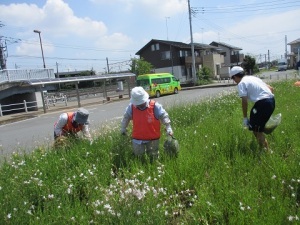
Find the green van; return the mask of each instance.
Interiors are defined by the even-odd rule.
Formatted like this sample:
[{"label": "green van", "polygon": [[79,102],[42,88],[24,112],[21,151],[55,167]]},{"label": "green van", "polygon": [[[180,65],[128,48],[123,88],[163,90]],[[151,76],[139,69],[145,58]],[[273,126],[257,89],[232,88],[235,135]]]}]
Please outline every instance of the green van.
[{"label": "green van", "polygon": [[156,73],[154,74],[149,74],[139,75],[137,78],[137,86],[139,86],[143,87],[150,97],[159,97],[162,95],[175,93],[176,95],[181,89],[180,81],[171,74],[169,73]]}]

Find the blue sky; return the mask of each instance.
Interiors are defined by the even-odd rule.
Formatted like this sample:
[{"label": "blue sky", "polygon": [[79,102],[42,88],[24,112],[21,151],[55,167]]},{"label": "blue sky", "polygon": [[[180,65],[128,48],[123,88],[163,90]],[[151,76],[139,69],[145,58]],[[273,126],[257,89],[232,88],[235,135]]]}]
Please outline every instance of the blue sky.
[{"label": "blue sky", "polygon": [[[42,68],[43,64],[38,34],[32,30],[40,30],[43,46],[46,67],[61,71],[94,69],[98,72],[104,72],[107,68],[107,58],[110,70],[116,72],[126,69],[129,60],[134,57],[136,52],[152,39],[158,39],[191,43],[187,0],[30,0],[26,1],[12,0],[0,0],[0,36],[3,44],[6,40],[8,54],[7,61],[7,69],[15,69]],[[287,36],[287,43],[300,38],[300,4],[299,0],[233,0],[229,1],[215,0],[206,1],[190,0],[190,4],[193,12],[192,21],[193,38],[194,42],[209,44],[213,41],[221,41],[242,48],[244,54],[249,54],[263,61],[269,49],[271,60],[281,58],[285,52],[285,36]]]}]

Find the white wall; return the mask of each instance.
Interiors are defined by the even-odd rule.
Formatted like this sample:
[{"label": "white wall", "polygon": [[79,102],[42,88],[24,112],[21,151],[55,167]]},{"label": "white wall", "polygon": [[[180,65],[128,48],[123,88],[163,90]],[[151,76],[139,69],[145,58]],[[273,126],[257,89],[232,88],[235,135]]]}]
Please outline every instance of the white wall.
[{"label": "white wall", "polygon": [[35,92],[35,96],[37,103],[38,108],[43,108],[43,106],[41,92]]},{"label": "white wall", "polygon": [[220,78],[230,78],[230,67],[221,67],[220,70]]}]

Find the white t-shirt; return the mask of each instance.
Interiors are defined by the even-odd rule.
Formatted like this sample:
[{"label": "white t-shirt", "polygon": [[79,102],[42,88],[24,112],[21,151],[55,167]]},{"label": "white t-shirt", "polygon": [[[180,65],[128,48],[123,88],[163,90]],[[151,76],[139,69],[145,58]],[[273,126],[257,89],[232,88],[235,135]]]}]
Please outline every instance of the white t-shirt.
[{"label": "white t-shirt", "polygon": [[248,99],[253,102],[256,102],[260,100],[269,98],[274,97],[273,93],[271,91],[267,85],[267,84],[262,81],[261,79],[254,76],[244,76],[238,85],[238,89],[239,97],[243,97],[247,96]]}]

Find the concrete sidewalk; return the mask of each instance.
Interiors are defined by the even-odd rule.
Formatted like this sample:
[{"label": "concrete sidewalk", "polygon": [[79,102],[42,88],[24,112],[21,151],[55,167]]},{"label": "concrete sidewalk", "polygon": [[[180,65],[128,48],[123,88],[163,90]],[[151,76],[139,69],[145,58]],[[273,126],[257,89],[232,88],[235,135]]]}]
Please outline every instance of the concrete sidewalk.
[{"label": "concrete sidewalk", "polygon": [[[27,119],[33,118],[45,113],[43,109],[44,108],[39,108],[38,111],[31,111],[22,113],[18,113],[7,115],[0,117],[0,125],[2,125]],[[123,94],[121,99],[119,96],[110,96],[109,102],[106,98],[100,97],[93,97],[84,99],[80,99],[80,103],[81,107],[83,107],[91,105],[97,105],[108,104],[113,102],[125,100],[129,100],[129,95],[127,94]],[[69,101],[66,106],[63,102],[61,103],[56,103],[56,105],[55,106],[51,106],[47,109],[46,113],[51,112],[65,112],[70,110],[71,111],[75,109],[79,108],[78,103],[77,101]],[[218,87],[225,87],[237,85],[230,80],[231,81],[222,81],[220,82],[216,81],[212,84],[198,86],[188,87],[184,87],[183,86],[182,91],[186,90],[199,89]]]}]

